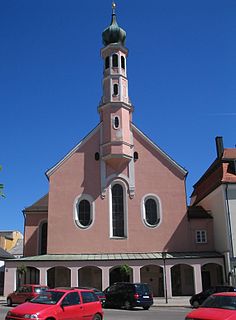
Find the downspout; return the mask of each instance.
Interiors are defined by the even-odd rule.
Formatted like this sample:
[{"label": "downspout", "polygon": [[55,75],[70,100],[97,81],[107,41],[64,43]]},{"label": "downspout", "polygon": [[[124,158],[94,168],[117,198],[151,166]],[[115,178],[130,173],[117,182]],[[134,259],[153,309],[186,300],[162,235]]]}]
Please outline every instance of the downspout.
[{"label": "downspout", "polygon": [[23,244],[23,258],[25,255],[25,229],[26,219],[26,215],[25,210],[22,210],[23,215],[24,219],[24,229]]},{"label": "downspout", "polygon": [[231,258],[234,257],[234,250],[232,236],[232,227],[231,222],[230,209],[229,205],[228,188],[228,183],[226,183],[225,194],[226,198],[226,202],[227,218],[229,234],[230,246],[229,266],[228,270],[228,274],[227,278],[228,282],[232,284],[233,277],[232,271]]}]

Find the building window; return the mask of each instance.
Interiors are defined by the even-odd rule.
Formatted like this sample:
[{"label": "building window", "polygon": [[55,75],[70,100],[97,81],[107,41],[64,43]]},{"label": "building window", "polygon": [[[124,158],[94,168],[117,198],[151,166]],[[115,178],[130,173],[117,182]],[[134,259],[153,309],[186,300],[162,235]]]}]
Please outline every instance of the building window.
[{"label": "building window", "polygon": [[118,95],[118,84],[114,84],[113,87],[113,93],[114,95]]},{"label": "building window", "polygon": [[105,69],[108,69],[110,65],[110,61],[109,63],[110,60],[110,58],[108,55],[105,59]]},{"label": "building window", "polygon": [[149,227],[155,227],[159,225],[161,220],[161,207],[159,199],[156,195],[146,195],[142,200],[142,217],[145,224]]},{"label": "building window", "polygon": [[113,127],[114,129],[118,129],[120,126],[120,120],[119,116],[115,116],[113,119]]},{"label": "building window", "polygon": [[47,222],[42,222],[40,226],[40,233],[39,240],[40,238],[39,245],[39,254],[42,255],[47,253],[47,226],[48,226]]},{"label": "building window", "polygon": [[196,239],[196,243],[207,243],[207,234],[206,230],[196,230],[195,235]]},{"label": "building window", "polygon": [[121,57],[121,66],[124,70],[125,68],[125,59],[122,55]]},{"label": "building window", "polygon": [[75,216],[74,216],[76,224],[81,228],[88,228],[93,223],[94,211],[94,203],[92,199],[89,195],[81,195],[75,202]]},{"label": "building window", "polygon": [[118,184],[114,184],[116,185],[113,185],[111,190],[112,194],[112,235],[115,237],[123,237],[125,236],[124,225],[124,194],[122,185]]},{"label": "building window", "polygon": [[112,57],[112,66],[114,67],[118,67],[118,55],[117,54],[113,54]]}]

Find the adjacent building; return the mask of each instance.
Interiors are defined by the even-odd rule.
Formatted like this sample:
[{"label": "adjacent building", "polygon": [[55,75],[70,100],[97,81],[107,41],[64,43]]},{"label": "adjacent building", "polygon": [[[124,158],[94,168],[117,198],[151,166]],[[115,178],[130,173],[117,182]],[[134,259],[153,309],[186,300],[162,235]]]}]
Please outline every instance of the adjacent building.
[{"label": "adjacent building", "polygon": [[[194,190],[191,196],[191,206],[200,206],[211,213],[213,224],[215,249],[220,253],[224,254],[226,265],[227,281],[235,285],[236,283],[235,279],[236,257],[236,148],[224,148],[222,137],[216,137],[216,144],[217,156],[215,160],[206,171],[194,186]],[[205,230],[202,230],[202,235],[205,235]]]}]

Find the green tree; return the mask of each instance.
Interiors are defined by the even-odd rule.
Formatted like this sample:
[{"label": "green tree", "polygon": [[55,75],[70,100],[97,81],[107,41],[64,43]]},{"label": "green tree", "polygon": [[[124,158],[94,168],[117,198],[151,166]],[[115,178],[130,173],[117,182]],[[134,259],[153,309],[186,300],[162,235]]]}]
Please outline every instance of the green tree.
[{"label": "green tree", "polygon": [[24,283],[24,279],[27,271],[27,267],[23,264],[22,264],[17,267],[18,279],[18,286],[22,286]]},{"label": "green tree", "polygon": [[[1,197],[5,197],[5,195],[3,193],[3,188],[4,188],[3,184],[0,184],[0,195]],[[0,166],[0,172],[2,170],[2,166]]]},{"label": "green tree", "polygon": [[131,274],[132,269],[131,268],[129,265],[125,264],[121,266],[120,269],[120,270],[122,281],[127,281],[129,278]]}]

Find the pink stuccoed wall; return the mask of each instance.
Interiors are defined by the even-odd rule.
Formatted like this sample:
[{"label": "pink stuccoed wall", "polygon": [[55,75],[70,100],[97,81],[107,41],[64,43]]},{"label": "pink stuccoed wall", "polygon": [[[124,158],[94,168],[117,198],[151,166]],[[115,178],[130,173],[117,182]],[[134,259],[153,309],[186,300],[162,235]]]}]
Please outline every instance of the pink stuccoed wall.
[{"label": "pink stuccoed wall", "polygon": [[40,223],[47,220],[48,216],[47,212],[43,213],[35,213],[34,212],[26,214],[25,222],[24,243],[24,256],[31,256],[38,255],[39,243],[39,229]]},{"label": "pink stuccoed wall", "polygon": [[[94,161],[94,153],[99,150],[99,132],[94,136],[54,172],[50,178],[48,228],[48,254],[67,254],[104,252],[108,253],[119,252],[130,252],[179,251],[192,250],[189,242],[188,223],[186,216],[186,206],[185,183],[183,175],[175,168],[136,133],[134,135],[135,151],[139,152],[139,160],[135,162],[135,172],[136,190],[135,197],[131,200],[127,194],[128,208],[128,239],[109,239],[109,197],[107,192],[105,199],[101,199],[100,170],[99,161]],[[91,195],[95,201],[95,215],[93,225],[87,229],[81,229],[75,224],[73,216],[73,207],[76,197],[83,193]],[[162,222],[158,228],[147,228],[143,222],[141,214],[141,201],[144,196],[150,194],[155,194],[161,199],[162,211]]]}]

